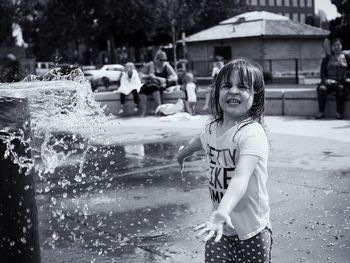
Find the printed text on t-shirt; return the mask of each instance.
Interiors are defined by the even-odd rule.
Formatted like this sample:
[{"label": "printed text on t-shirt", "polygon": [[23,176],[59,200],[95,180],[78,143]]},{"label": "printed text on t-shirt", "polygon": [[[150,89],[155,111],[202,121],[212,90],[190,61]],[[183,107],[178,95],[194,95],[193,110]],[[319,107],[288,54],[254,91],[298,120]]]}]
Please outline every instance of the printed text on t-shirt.
[{"label": "printed text on t-shirt", "polygon": [[227,188],[232,177],[233,173],[235,169],[235,157],[237,150],[235,149],[216,149],[208,144],[207,147],[208,147],[207,156],[210,162],[209,169],[210,178],[209,179],[209,187],[211,198],[214,202],[220,202],[224,194],[224,192]]}]

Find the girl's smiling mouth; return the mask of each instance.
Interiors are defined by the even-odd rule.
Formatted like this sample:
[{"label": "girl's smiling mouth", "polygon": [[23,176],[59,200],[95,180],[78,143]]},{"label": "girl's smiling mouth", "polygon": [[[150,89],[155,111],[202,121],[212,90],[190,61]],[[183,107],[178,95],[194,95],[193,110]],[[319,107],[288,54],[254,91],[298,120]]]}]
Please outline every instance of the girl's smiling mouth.
[{"label": "girl's smiling mouth", "polygon": [[228,99],[227,102],[226,100],[227,104],[239,104],[242,102],[240,100],[235,98],[230,98],[232,99]]}]

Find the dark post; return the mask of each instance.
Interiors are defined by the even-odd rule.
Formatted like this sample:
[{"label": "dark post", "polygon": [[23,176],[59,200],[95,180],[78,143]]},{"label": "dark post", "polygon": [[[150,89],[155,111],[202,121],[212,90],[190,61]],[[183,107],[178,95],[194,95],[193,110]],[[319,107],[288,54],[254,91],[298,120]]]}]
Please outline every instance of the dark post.
[{"label": "dark post", "polygon": [[269,59],[269,71],[272,75],[272,61],[273,60]]},{"label": "dark post", "polygon": [[[24,132],[24,137],[29,139],[30,133],[30,119],[27,100],[15,98],[0,97],[0,167],[1,171],[0,178],[0,263],[40,263],[40,252],[38,228],[37,211],[35,195],[34,173],[25,174],[26,170],[19,170],[19,166],[12,161],[12,156],[4,157],[7,147],[2,138],[8,138],[10,133],[20,134],[20,132]],[[31,157],[31,154],[28,145],[23,144],[18,138],[11,141],[15,152],[18,156]]]},{"label": "dark post", "polygon": [[299,62],[297,58],[295,60],[295,80],[296,84],[299,84],[299,64],[298,64]]}]

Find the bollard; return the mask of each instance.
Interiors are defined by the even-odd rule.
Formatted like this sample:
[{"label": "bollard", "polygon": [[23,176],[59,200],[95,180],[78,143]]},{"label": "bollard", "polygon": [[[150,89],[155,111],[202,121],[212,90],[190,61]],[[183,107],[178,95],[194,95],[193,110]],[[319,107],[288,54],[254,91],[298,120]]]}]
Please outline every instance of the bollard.
[{"label": "bollard", "polygon": [[[14,262],[19,263],[40,263],[40,252],[38,226],[37,211],[35,195],[34,173],[25,174],[25,170],[19,170],[19,166],[13,163],[10,156],[5,159],[4,154],[7,147],[0,138],[0,263],[10,263]],[[0,97],[0,136],[6,137],[12,132],[23,130],[26,137],[30,135],[30,117],[28,107],[28,103],[26,99],[4,97]],[[30,157],[29,145],[25,145],[17,139],[12,141],[16,154],[23,156]]]}]

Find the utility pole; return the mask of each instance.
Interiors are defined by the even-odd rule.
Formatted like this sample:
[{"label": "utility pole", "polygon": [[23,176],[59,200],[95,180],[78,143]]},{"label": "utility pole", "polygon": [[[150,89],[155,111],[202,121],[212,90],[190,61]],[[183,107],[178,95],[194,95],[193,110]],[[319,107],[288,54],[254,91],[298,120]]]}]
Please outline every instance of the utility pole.
[{"label": "utility pole", "polygon": [[174,18],[171,21],[172,33],[173,51],[174,63],[174,68],[177,74],[177,57],[176,52],[177,54],[176,47],[176,21]]}]

